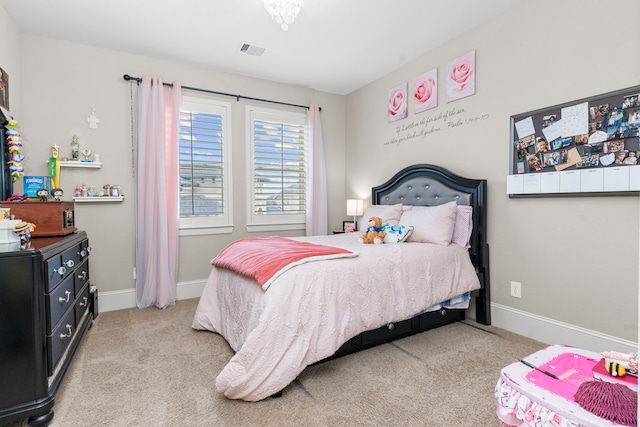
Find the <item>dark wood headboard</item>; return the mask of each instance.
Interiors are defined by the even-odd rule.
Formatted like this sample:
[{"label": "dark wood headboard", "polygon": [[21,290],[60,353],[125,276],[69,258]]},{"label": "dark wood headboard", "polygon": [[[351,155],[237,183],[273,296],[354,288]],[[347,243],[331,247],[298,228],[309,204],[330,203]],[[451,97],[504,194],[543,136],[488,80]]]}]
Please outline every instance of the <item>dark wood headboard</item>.
[{"label": "dark wood headboard", "polygon": [[476,320],[480,323],[489,325],[491,321],[490,311],[489,252],[486,236],[487,181],[482,179],[473,179],[461,177],[441,167],[429,164],[417,164],[404,168],[383,184],[372,188],[372,204],[399,204],[418,206],[435,206],[454,201],[461,205],[469,205],[473,207],[473,227],[470,243],[469,255],[480,280],[481,287],[476,298]]}]

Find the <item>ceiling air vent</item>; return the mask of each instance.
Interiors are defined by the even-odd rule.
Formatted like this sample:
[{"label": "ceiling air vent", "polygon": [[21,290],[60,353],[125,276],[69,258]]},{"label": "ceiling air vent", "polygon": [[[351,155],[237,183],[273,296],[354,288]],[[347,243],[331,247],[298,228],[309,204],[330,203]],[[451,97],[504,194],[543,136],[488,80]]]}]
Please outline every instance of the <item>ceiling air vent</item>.
[{"label": "ceiling air vent", "polygon": [[247,54],[255,56],[261,56],[265,52],[265,48],[260,47],[251,45],[246,43],[243,43],[240,48],[240,51]]}]

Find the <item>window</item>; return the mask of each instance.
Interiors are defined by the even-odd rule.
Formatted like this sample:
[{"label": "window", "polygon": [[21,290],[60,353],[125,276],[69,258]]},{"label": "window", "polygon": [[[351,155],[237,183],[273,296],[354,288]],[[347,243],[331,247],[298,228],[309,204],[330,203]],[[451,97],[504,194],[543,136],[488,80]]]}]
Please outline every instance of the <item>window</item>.
[{"label": "window", "polygon": [[247,107],[248,129],[250,148],[249,182],[252,186],[250,192],[248,225],[288,225],[298,229],[305,224],[306,196],[306,161],[305,126],[306,116],[303,114]]},{"label": "window", "polygon": [[231,226],[231,208],[229,176],[230,176],[230,125],[230,104],[202,98],[183,97],[181,104],[179,136],[180,229],[225,226]]}]

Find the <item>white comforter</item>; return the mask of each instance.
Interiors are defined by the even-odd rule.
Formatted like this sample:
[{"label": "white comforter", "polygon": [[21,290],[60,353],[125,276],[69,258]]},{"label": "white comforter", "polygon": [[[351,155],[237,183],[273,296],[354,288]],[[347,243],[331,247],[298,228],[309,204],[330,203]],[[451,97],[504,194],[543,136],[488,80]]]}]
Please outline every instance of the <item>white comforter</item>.
[{"label": "white comforter", "polygon": [[315,261],[297,266],[281,274],[266,292],[254,281],[224,269],[214,267],[199,302],[192,325],[193,329],[208,330],[222,334],[236,353],[215,380],[217,389],[229,398],[251,401],[261,400],[283,389],[294,380],[305,367],[334,354],[343,343],[362,332],[411,317],[438,303],[481,287],[466,249],[454,244],[447,247],[423,243],[364,245],[357,242],[358,232],[337,235],[297,238],[306,241],[345,248],[360,253],[356,258]]}]

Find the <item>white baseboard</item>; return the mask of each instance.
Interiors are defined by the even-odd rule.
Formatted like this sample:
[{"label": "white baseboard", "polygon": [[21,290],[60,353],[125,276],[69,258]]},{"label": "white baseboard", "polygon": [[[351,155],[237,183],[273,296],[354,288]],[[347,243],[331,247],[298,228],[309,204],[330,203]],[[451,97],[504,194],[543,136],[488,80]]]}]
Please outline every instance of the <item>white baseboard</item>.
[{"label": "white baseboard", "polygon": [[[105,312],[117,310],[134,308],[137,306],[136,301],[136,292],[135,288],[122,290],[102,292],[98,289],[98,306],[99,312]],[[179,300],[195,298],[199,298],[205,286],[207,280],[197,280],[199,281],[182,282],[177,284],[177,296]]]},{"label": "white baseboard", "polygon": [[[492,325],[523,336],[548,344],[563,344],[598,352],[613,350],[623,352],[638,352],[638,343],[583,328],[498,304],[491,303],[491,311]],[[134,288],[126,290],[99,292],[99,312],[105,312],[136,307],[136,292]],[[199,298],[207,281],[205,280],[178,283],[177,288],[178,300]]]},{"label": "white baseboard", "polygon": [[491,303],[491,311],[492,325],[546,344],[564,344],[596,352],[615,350],[626,353],[633,352],[638,352],[638,343],[555,320],[519,310],[498,304]]},{"label": "white baseboard", "polygon": [[182,282],[178,283],[177,288],[177,294],[178,300],[190,299],[195,298],[199,298],[201,295],[206,283],[206,279],[194,281],[186,282]]}]

